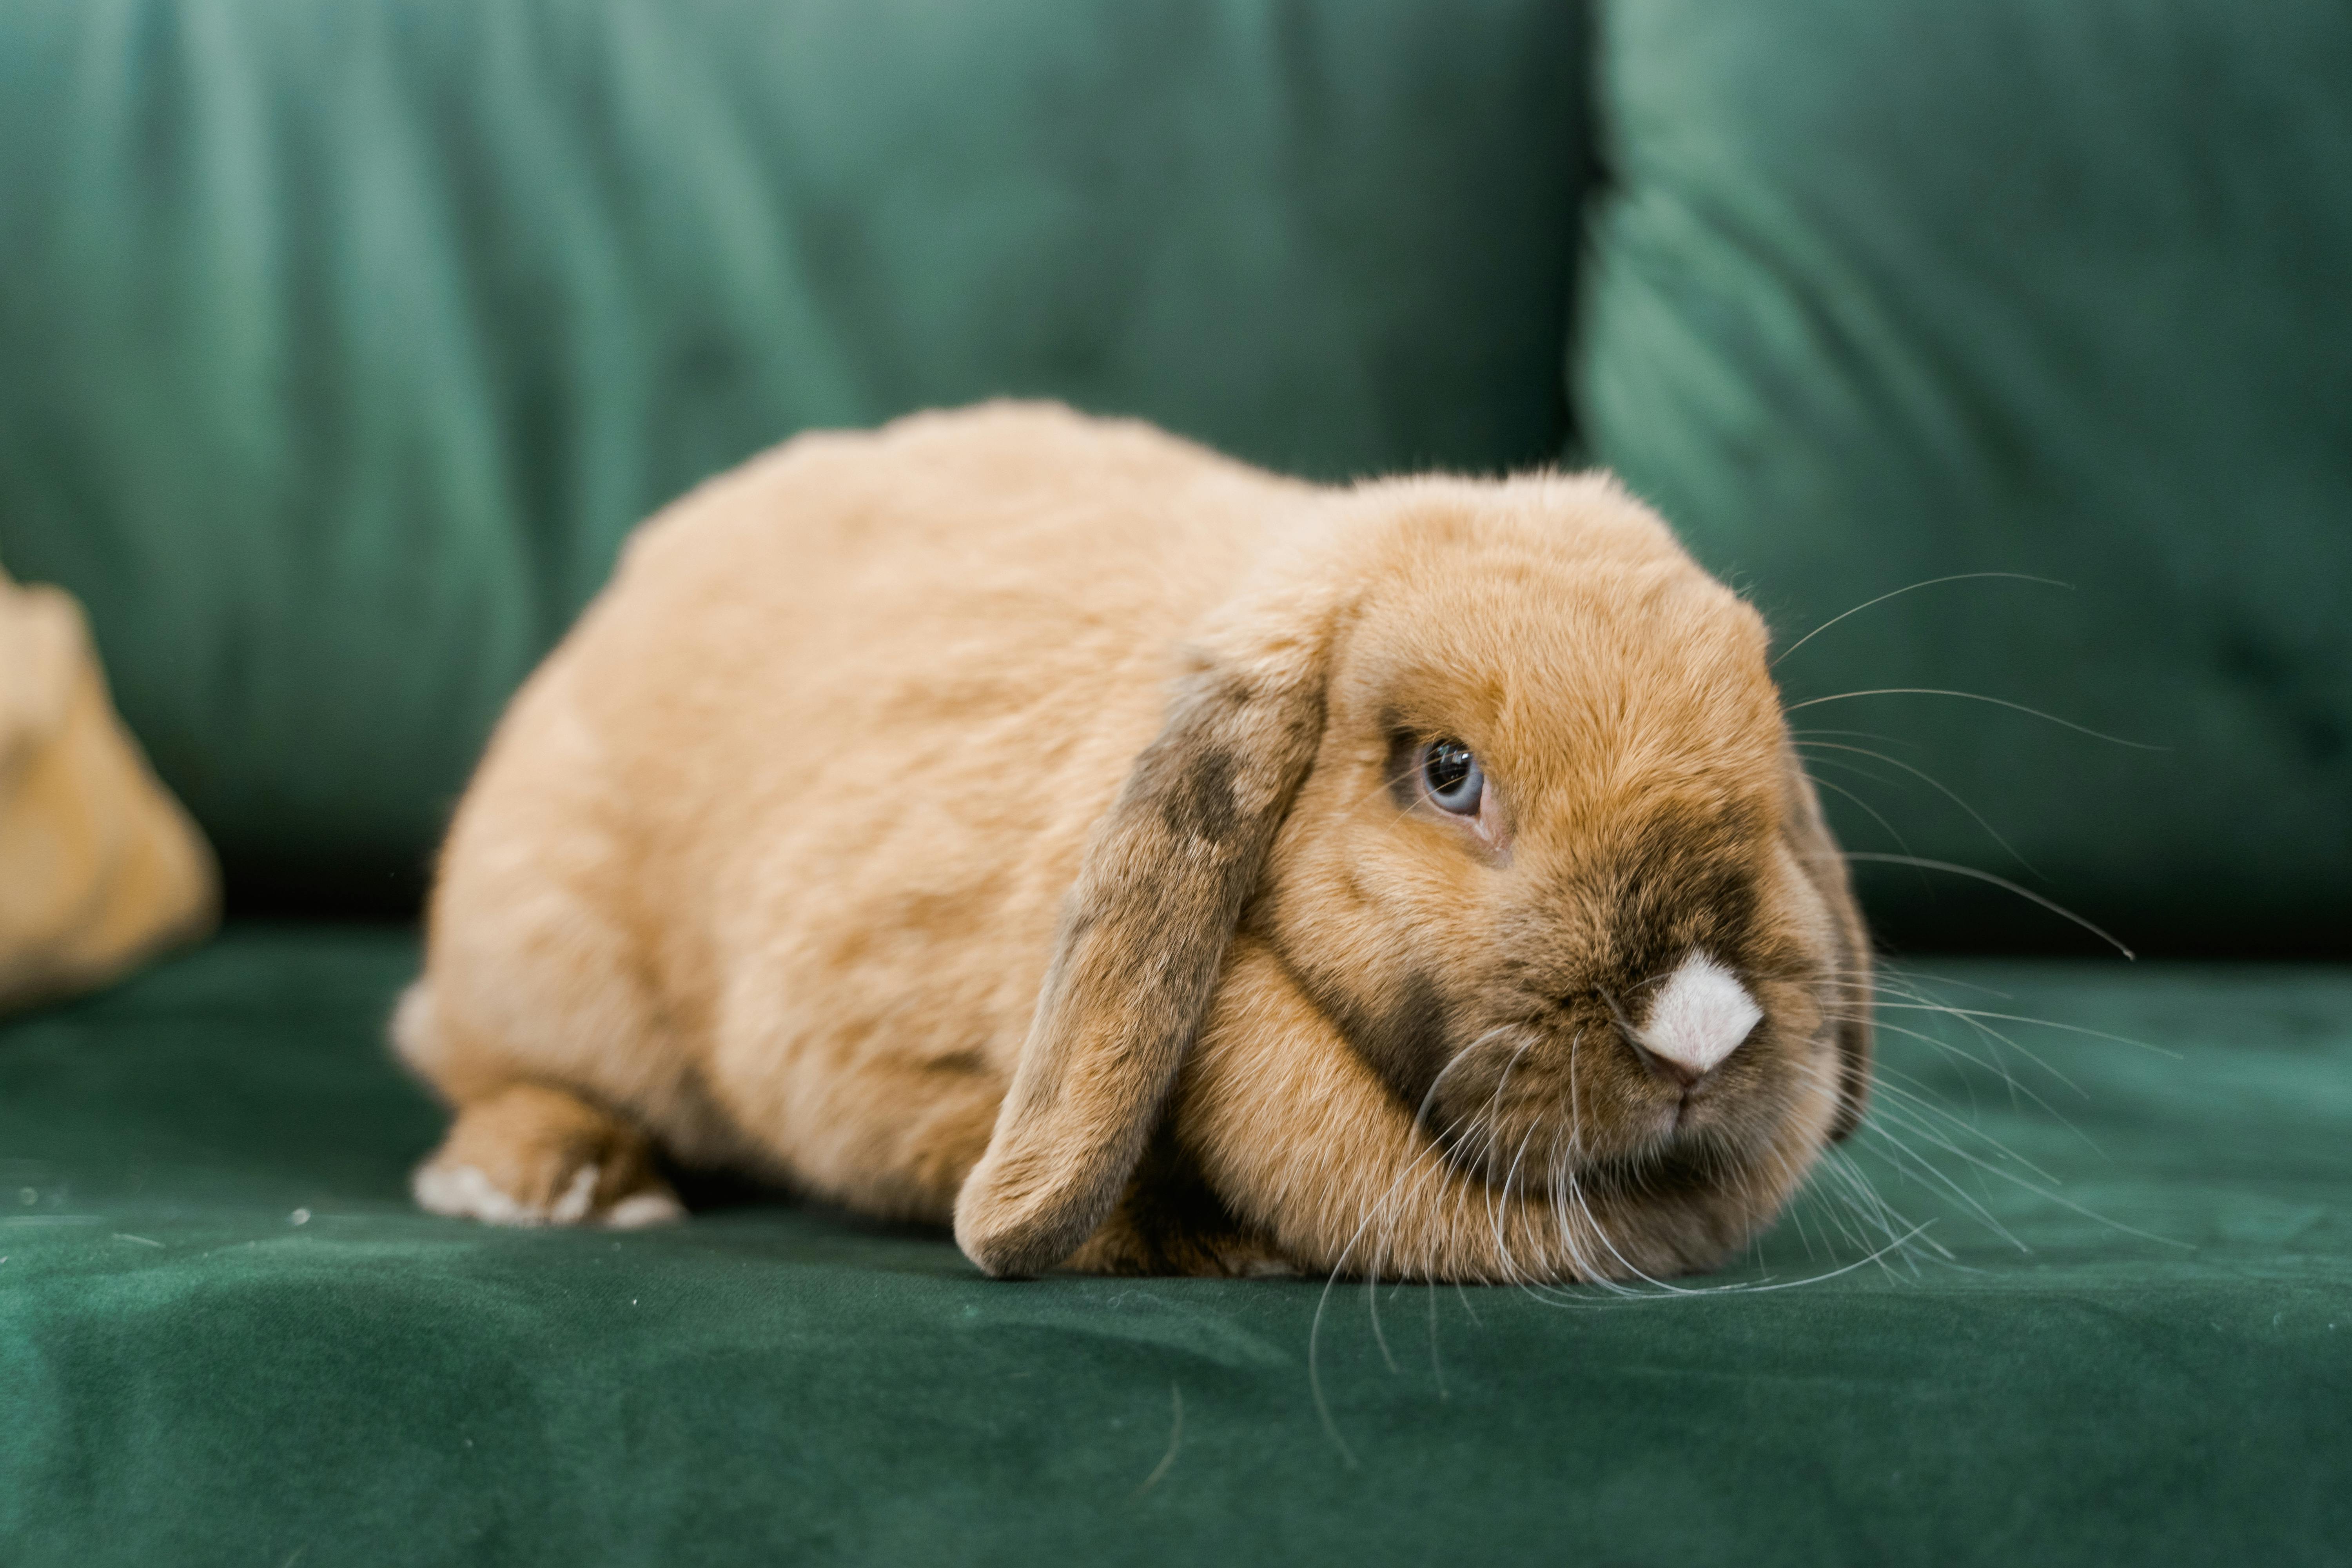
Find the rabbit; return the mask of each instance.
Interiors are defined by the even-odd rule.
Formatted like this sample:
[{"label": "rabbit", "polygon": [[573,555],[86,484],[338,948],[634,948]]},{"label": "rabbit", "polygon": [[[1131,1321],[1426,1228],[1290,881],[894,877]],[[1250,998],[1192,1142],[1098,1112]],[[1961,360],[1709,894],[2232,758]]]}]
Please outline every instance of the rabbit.
[{"label": "rabbit", "polygon": [[984,1273],[1359,1274],[1456,1281],[1590,1281],[1706,1270],[1755,1234],[1864,1110],[1871,1058],[1869,940],[1769,677],[1761,617],[1690,559],[1661,520],[1604,473],[1400,478],[1326,488],[1255,469],[1146,425],[999,402],[856,432],[806,433],[690,492],[633,534],[609,584],[513,700],[453,818],[430,898],[425,969],[394,1012],[396,1051],[456,1111],[413,1186],[425,1209],[502,1223],[652,1224],[683,1215],[664,1168],[735,1167],[871,1215],[945,1225]]}]

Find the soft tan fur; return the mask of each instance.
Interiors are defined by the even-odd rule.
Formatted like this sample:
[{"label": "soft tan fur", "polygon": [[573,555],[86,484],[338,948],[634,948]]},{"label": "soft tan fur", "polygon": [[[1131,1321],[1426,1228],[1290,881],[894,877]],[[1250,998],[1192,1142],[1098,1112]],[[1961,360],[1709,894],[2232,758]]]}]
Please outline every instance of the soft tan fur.
[{"label": "soft tan fur", "polygon": [[58,587],[16,585],[0,573],[0,1009],[51,999],[110,981],[164,948],[208,931],[217,908],[217,879],[210,849],[191,820],[157,779],[113,710],[79,605]]},{"label": "soft tan fur", "polygon": [[[609,587],[515,700],[452,826],[431,911],[427,969],[394,1022],[401,1052],[457,1106],[451,1138],[418,1174],[428,1205],[488,1218],[643,1219],[670,1201],[638,1135],[686,1163],[741,1163],[871,1213],[945,1222],[988,1271],[1347,1269],[1454,1279],[1586,1279],[1706,1268],[1767,1220],[1861,1104],[1867,1057],[1867,949],[1839,860],[1790,748],[1756,616],[1692,563],[1656,519],[1603,476],[1403,479],[1326,490],[1255,471],[1148,428],[1036,405],[994,405],[858,434],[807,435],[693,492],[639,531]],[[1734,970],[1765,1019],[1696,1089],[1663,1081],[1627,1042],[1649,993],[1694,950]],[[1492,794],[1475,825],[1414,797],[1397,759],[1441,735],[1477,752]]]}]

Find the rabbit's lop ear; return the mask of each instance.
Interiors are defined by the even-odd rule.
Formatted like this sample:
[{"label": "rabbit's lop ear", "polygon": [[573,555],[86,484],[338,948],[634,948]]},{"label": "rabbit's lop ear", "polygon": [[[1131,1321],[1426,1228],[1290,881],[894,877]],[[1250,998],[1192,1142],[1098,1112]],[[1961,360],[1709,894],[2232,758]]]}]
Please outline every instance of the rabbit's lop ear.
[{"label": "rabbit's lop ear", "polygon": [[1837,969],[1827,989],[1836,1004],[1839,1021],[1834,1025],[1839,1056],[1839,1103],[1829,1136],[1843,1141],[1859,1127],[1866,1109],[1873,1055],[1872,1007],[1874,1000],[1873,959],[1869,935],[1853,894],[1846,863],[1826,826],[1814,788],[1791,750],[1787,759],[1790,805],[1786,831],[1790,845],[1812,885],[1828,908],[1835,928],[1834,960]]},{"label": "rabbit's lop ear", "polygon": [[1129,1181],[1212,996],[1231,935],[1293,795],[1312,763],[1323,725],[1323,642],[1291,621],[1293,634],[1239,657],[1207,652],[1176,684],[1162,730],[1138,757],[1115,803],[1097,826],[1063,914],[1054,956],[1026,1042],[987,1150],[958,1194],[954,1229],[962,1250],[991,1276],[1035,1275],[1067,1257],[1105,1220]]}]

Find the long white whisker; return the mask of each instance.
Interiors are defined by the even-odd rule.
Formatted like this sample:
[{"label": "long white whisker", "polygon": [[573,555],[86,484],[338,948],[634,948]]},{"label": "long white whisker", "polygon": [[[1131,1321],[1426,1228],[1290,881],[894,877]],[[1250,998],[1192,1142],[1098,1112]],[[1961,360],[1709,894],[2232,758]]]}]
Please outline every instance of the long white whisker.
[{"label": "long white whisker", "polygon": [[1990,1019],[2030,1025],[2129,1046],[2173,1059],[2183,1059],[2182,1053],[2132,1037],[2037,1017],[1977,1009],[1961,1008],[1930,1003],[1883,1004],[1903,1010],[1916,1009],[1939,1012],[1963,1019]]},{"label": "long white whisker", "polygon": [[[2011,1050],[2077,1095],[2088,1099],[2087,1092],[2063,1071],[2013,1037],[1984,1021],[1933,1002],[1891,1003],[1881,999],[1875,1006],[1887,1011],[1921,1011],[1950,1016],[1988,1044]],[[1939,1050],[1998,1072],[2015,1092],[2016,1080],[2000,1061],[1987,1063],[1939,1037],[1921,1034],[1915,1036],[1936,1046]],[[1892,1033],[1912,1033],[1882,1019],[1874,1019],[1872,1026]]]},{"label": "long white whisker", "polygon": [[[1956,792],[1920,768],[1872,749],[1821,741],[1797,742],[1801,752],[1813,747],[1867,756],[1908,773],[1935,789],[1955,804],[2023,868],[2036,876],[2044,875],[1971,805]],[[1808,757],[1808,762],[1830,761]]]},{"label": "long white whisker", "polygon": [[2170,747],[2132,741],[2104,732],[2022,704],[1989,695],[1946,689],[1900,688],[1864,689],[1834,694],[1789,704],[1784,711],[1793,712],[1809,707],[1834,701],[1886,695],[1930,695],[1979,701],[2021,712],[2105,742],[2140,751],[2167,752]]},{"label": "long white whisker", "polygon": [[1986,579],[2006,579],[2057,587],[2073,592],[2073,584],[2057,580],[2011,572],[1978,572],[1940,576],[1911,584],[1859,604],[1816,626],[1774,658],[1770,664],[1775,667],[1817,636],[1850,616],[1895,597],[1928,587],[1955,582]]},{"label": "long white whisker", "polygon": [[1851,801],[1878,823],[1905,852],[1908,853],[1911,847],[1907,840],[1892,823],[1859,795],[1830,781],[1812,776],[1809,772],[1808,776],[1816,787],[1832,791]]},{"label": "long white whisker", "polygon": [[1981,880],[2008,890],[2076,924],[2115,947],[2126,959],[2137,959],[2133,950],[2105,929],[2049,899],[2004,878],[1961,865],[1906,855],[1848,851],[1844,858],[1849,860],[1913,866],[1927,869],[1934,869]]}]

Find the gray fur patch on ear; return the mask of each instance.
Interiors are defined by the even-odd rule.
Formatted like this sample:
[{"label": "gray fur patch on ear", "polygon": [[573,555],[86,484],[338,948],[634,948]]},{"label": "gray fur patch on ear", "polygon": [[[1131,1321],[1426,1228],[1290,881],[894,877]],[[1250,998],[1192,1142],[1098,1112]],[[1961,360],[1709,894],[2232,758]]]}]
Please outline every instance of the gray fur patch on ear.
[{"label": "gray fur patch on ear", "polygon": [[1034,1023],[988,1151],[957,1199],[958,1242],[992,1275],[1034,1274],[1069,1256],[1110,1212],[1140,1155],[1185,1049],[1207,1009],[1232,932],[1289,801],[1311,763],[1321,727],[1320,686],[1256,690],[1211,667],[1181,682],[1163,729],[1138,758],[1119,795],[1098,826],[1066,908]]},{"label": "gray fur patch on ear", "polygon": [[1232,839],[1244,825],[1234,788],[1237,762],[1230,751],[1205,745],[1176,763],[1173,777],[1151,782],[1145,786],[1156,798],[1157,810],[1169,831],[1180,838],[1213,845]]}]

